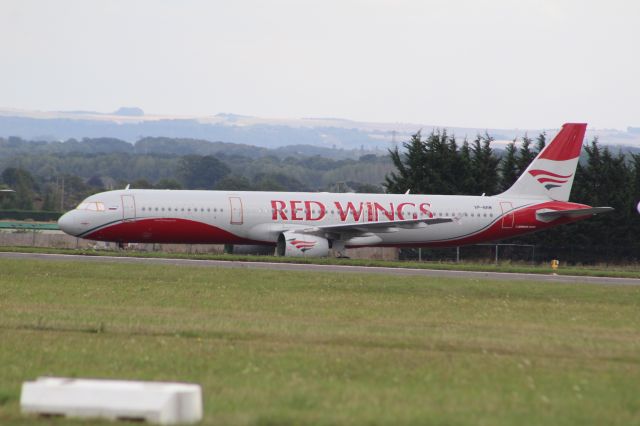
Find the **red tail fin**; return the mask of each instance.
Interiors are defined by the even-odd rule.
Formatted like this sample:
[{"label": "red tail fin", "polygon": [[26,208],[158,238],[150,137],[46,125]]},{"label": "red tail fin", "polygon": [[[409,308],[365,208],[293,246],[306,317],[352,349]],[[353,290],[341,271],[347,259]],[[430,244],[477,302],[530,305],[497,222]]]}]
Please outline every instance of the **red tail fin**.
[{"label": "red tail fin", "polygon": [[587,125],[579,123],[566,123],[555,137],[532,162],[511,188],[499,196],[506,198],[547,199],[562,201],[568,201],[578,162]]},{"label": "red tail fin", "polygon": [[557,161],[565,161],[579,157],[587,125],[586,123],[568,123],[563,125],[562,129],[548,146],[544,149],[538,159],[547,159]]}]

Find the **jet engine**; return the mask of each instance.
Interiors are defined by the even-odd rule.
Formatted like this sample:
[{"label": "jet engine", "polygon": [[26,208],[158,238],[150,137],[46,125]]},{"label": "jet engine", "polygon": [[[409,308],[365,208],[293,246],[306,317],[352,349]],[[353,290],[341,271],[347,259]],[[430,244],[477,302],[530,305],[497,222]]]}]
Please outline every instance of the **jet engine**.
[{"label": "jet engine", "polygon": [[329,253],[329,241],[325,238],[316,236],[297,233],[293,231],[288,231],[280,234],[277,243],[276,253],[278,256],[295,257],[326,257]]}]

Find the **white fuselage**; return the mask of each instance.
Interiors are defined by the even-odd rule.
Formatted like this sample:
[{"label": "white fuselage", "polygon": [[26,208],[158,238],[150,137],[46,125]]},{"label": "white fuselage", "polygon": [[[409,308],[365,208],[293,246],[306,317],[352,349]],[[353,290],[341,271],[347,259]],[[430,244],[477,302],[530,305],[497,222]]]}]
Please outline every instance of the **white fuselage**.
[{"label": "white fuselage", "polygon": [[347,246],[414,246],[423,245],[450,246],[504,238],[548,227],[547,223],[535,220],[535,207],[567,208],[575,204],[545,200],[510,199],[480,196],[411,195],[335,193],[251,192],[173,190],[118,190],[97,194],[88,198],[76,209],[64,215],[59,222],[62,229],[69,234],[89,239],[122,242],[274,244],[283,231],[345,224],[366,224],[430,218],[452,218],[451,222],[433,225],[393,226],[381,230],[343,233],[341,237]]}]

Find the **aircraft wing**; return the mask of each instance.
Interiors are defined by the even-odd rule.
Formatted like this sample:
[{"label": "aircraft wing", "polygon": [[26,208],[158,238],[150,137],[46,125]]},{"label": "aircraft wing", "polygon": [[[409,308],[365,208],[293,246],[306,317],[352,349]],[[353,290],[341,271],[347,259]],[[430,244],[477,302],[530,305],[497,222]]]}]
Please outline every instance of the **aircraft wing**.
[{"label": "aircraft wing", "polygon": [[611,207],[594,207],[592,208],[581,209],[561,210],[546,210],[546,209],[536,212],[537,217],[541,220],[545,221],[549,221],[554,220],[561,217],[569,217],[573,218],[583,216],[592,215],[609,212],[615,210]]},{"label": "aircraft wing", "polygon": [[453,222],[454,218],[424,218],[422,219],[396,220],[373,222],[355,223],[332,225],[308,227],[296,231],[298,232],[314,234],[321,233],[348,233],[357,234],[373,232],[382,233],[397,232],[400,228],[405,229],[415,229],[437,224]]}]

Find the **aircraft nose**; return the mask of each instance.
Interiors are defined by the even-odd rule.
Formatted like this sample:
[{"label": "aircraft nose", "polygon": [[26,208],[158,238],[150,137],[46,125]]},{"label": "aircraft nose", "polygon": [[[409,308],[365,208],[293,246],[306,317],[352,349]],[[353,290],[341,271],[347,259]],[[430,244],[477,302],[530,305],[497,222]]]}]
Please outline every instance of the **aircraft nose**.
[{"label": "aircraft nose", "polygon": [[75,237],[78,232],[78,226],[77,222],[74,218],[73,211],[66,213],[59,218],[57,223],[60,229],[64,232]]}]

